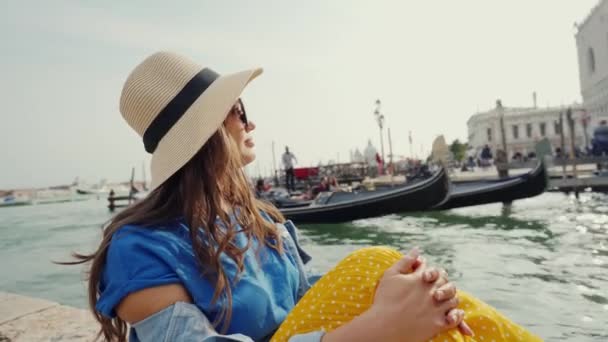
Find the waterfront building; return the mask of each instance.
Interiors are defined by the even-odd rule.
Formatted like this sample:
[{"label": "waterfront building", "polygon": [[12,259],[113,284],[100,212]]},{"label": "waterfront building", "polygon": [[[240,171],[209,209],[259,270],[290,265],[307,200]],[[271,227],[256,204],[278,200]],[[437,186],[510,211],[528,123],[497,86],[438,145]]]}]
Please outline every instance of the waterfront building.
[{"label": "waterfront building", "polygon": [[[567,148],[571,142],[565,114],[567,106],[539,108],[535,106],[532,107],[510,107],[496,108],[475,114],[467,121],[468,133],[468,142],[478,156],[484,145],[489,145],[493,152],[502,148],[502,134],[500,126],[500,120],[501,112],[504,113],[504,128],[508,153],[510,158],[518,152],[524,156],[535,151],[535,144],[543,138],[548,138],[554,150],[561,145],[559,118],[563,112],[563,126]],[[585,137],[582,121],[584,110],[580,104],[569,105],[573,112],[572,116],[575,121],[575,145],[582,150],[590,138],[590,133]]]},{"label": "waterfront building", "polygon": [[602,0],[594,7],[586,18],[581,22],[576,24],[576,30],[575,37],[578,57],[580,88],[584,107],[588,114],[588,133],[592,134],[594,128],[598,126],[600,121],[604,120],[608,120],[608,0]]}]

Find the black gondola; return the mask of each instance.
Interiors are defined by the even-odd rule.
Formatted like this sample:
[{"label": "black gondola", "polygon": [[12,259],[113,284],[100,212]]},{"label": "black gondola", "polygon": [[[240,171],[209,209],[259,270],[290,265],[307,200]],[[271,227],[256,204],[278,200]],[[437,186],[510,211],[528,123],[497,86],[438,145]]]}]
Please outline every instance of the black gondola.
[{"label": "black gondola", "polygon": [[403,212],[427,210],[439,204],[446,199],[449,189],[449,180],[443,167],[429,178],[415,183],[380,189],[373,191],[349,192],[338,192],[323,194],[313,202],[299,202],[289,203],[290,207],[280,209],[285,217],[292,220],[296,223],[336,223]]},{"label": "black gondola", "polygon": [[453,183],[447,201],[439,205],[435,209],[441,210],[492,203],[503,202],[511,202],[515,200],[536,196],[543,193],[547,187],[548,180],[546,170],[543,163],[539,163],[533,170],[528,173],[503,179]]}]

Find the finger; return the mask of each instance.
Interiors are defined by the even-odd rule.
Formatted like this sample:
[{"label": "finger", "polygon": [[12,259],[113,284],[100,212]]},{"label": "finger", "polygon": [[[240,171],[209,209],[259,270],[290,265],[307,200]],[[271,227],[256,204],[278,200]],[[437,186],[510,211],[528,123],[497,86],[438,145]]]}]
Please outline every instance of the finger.
[{"label": "finger", "polygon": [[453,298],[444,301],[440,304],[440,308],[445,312],[448,312],[452,310],[453,309],[457,308],[459,301],[458,297],[451,297]]},{"label": "finger", "polygon": [[419,256],[418,259],[418,263],[419,263],[418,267],[414,269],[414,271],[416,274],[422,278],[424,275],[424,271],[428,270],[430,268],[427,266],[427,262],[425,258],[421,256]]},{"label": "finger", "polygon": [[449,283],[449,279],[448,281],[447,277],[442,276],[442,274],[447,274],[441,268],[439,271],[439,277],[436,281],[431,284],[433,285],[432,287],[433,291],[437,291],[438,290],[442,287]]},{"label": "finger", "polygon": [[458,325],[458,327],[459,331],[464,335],[473,337],[475,335],[473,331],[464,320]]},{"label": "finger", "polygon": [[448,280],[448,274],[446,270],[442,268],[437,268],[433,267],[428,269],[427,270],[423,276],[423,279],[428,282],[434,282],[439,279],[444,279],[444,280],[441,285],[445,284]]},{"label": "finger", "polygon": [[409,251],[406,255],[394,264],[391,268],[393,272],[402,274],[409,273],[413,271],[413,266],[418,258],[419,256],[419,252],[417,248],[413,248],[413,249]]},{"label": "finger", "polygon": [[437,301],[441,302],[452,298],[456,295],[457,290],[455,285],[451,283],[448,283],[444,285],[435,290],[433,294],[433,298]]},{"label": "finger", "polygon": [[460,325],[460,324],[464,319],[464,311],[459,309],[453,309],[448,312],[446,316],[445,323],[448,328],[454,328]]},{"label": "finger", "polygon": [[439,279],[434,282],[433,287],[434,289],[438,289],[445,285],[449,283],[449,282],[446,278],[440,277]]},{"label": "finger", "polygon": [[430,268],[426,270],[425,270],[423,274],[423,279],[425,282],[432,283],[439,279],[440,273],[438,269],[434,268]]},{"label": "finger", "polygon": [[412,267],[412,269],[415,271],[416,270],[423,265],[423,260],[422,262],[421,257],[417,258]]}]

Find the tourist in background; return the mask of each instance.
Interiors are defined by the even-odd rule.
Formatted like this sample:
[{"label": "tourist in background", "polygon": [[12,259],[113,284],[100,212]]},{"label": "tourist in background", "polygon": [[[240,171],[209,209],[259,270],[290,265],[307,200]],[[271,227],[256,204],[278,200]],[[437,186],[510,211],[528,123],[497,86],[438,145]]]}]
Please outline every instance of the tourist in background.
[{"label": "tourist in background", "polygon": [[490,166],[492,162],[493,156],[491,149],[489,145],[485,145],[481,152],[481,166],[485,168],[486,167]]},{"label": "tourist in background", "polygon": [[264,198],[265,193],[267,192],[269,187],[265,184],[265,182],[263,178],[259,178],[256,182],[255,191],[256,198],[260,199]]},{"label": "tourist in background", "polygon": [[382,158],[379,153],[376,153],[376,157],[375,155],[377,165],[378,173],[378,175],[383,175],[384,173],[384,162]]},{"label": "tourist in background", "polygon": [[328,180],[329,184],[329,191],[335,192],[338,191],[342,191],[342,190],[336,177],[334,176],[329,176]]},{"label": "tourist in background", "polygon": [[470,145],[468,145],[467,150],[466,157],[466,161],[467,167],[469,171],[474,171],[476,164],[475,160],[477,156],[477,150]]},{"label": "tourist in background", "polygon": [[285,174],[286,187],[288,191],[295,191],[295,183],[294,166],[294,162],[297,163],[297,160],[294,154],[289,151],[289,146],[285,146],[285,151],[282,156],[282,163],[284,168]]}]

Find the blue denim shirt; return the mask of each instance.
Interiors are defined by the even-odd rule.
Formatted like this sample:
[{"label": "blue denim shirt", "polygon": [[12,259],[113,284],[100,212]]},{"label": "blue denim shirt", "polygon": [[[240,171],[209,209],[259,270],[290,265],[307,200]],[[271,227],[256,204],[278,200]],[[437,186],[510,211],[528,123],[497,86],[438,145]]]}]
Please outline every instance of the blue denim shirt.
[{"label": "blue denim shirt", "polygon": [[[183,302],[179,302],[131,326],[129,341],[133,342],[156,341],[179,342],[254,342],[254,340],[247,336],[241,334],[221,335],[217,333],[207,318],[195,305]],[[324,334],[323,330],[294,336],[288,341],[293,342],[319,342]],[[269,336],[262,341],[268,341],[271,336]]]},{"label": "blue denim shirt", "polygon": [[[184,303],[177,303],[131,326],[129,341],[203,341],[207,342],[216,341],[267,341],[271,338],[272,332],[267,336],[258,336],[254,338],[240,334],[219,335],[216,331],[205,314],[196,304]],[[303,265],[311,259],[309,255],[300,248],[298,241],[295,227],[290,220],[282,224],[277,224],[282,234],[286,253],[289,257],[290,264],[295,264],[298,278],[296,296],[296,301],[300,299],[311,286]],[[325,332],[319,331],[292,337],[289,341],[318,342]],[[107,306],[102,312],[108,310]],[[101,309],[105,305],[100,305]],[[274,329],[279,327],[274,325]],[[285,286],[289,287],[286,282]]]}]

